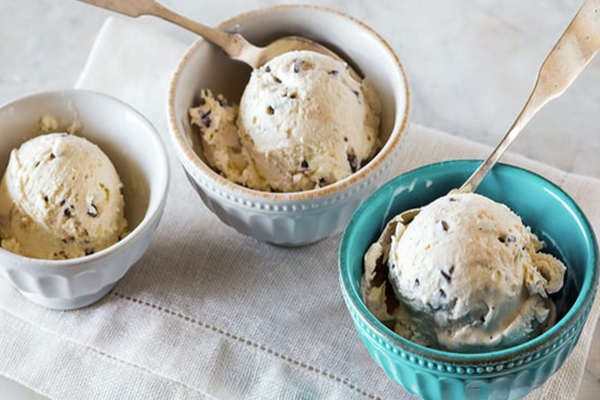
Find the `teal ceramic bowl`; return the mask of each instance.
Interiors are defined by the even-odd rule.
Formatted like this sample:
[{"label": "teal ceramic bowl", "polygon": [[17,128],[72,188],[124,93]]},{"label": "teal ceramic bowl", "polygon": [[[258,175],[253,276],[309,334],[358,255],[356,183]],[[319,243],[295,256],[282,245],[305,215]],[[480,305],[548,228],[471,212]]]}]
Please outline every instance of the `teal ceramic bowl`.
[{"label": "teal ceramic bowl", "polygon": [[400,384],[409,392],[428,400],[454,399],[514,399],[522,397],[543,383],[559,369],[577,342],[592,305],[598,283],[598,245],[591,226],[580,208],[563,190],[540,176],[526,170],[502,164],[497,165],[484,180],[477,192],[509,206],[546,244],[545,251],[550,252],[565,262],[567,269],[564,288],[554,297],[558,313],[557,323],[541,335],[523,344],[502,350],[482,353],[466,354],[436,350],[418,345],[405,339],[386,327],[369,312],[360,295],[360,284],[363,271],[363,257],[371,243],[377,239],[388,220],[401,211],[425,205],[463,183],[479,164],[479,160],[462,160],[433,164],[402,174],[381,187],[357,209],[343,235],[339,253],[340,280],[343,296],[359,335],[373,358],[393,381]]}]

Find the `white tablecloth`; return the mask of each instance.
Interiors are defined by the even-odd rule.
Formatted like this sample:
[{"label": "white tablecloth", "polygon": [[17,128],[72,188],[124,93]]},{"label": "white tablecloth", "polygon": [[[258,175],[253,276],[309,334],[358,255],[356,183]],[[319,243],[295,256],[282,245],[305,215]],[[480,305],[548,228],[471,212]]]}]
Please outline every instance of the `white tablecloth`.
[{"label": "white tablecloth", "polygon": [[[0,373],[54,399],[283,399],[411,399],[410,395],[389,380],[369,356],[356,334],[338,287],[337,255],[340,233],[314,245],[294,250],[274,247],[243,236],[221,223],[204,205],[188,183],[171,147],[166,124],[166,93],[171,74],[188,43],[149,28],[140,21],[109,19],[100,33],[77,87],[108,93],[133,105],[152,121],[167,144],[173,173],[167,208],[150,249],[107,296],[95,305],[76,311],[56,312],[33,305],[0,279]],[[444,159],[484,157],[490,148],[413,124],[402,143],[402,171]],[[530,395],[530,399],[571,399],[577,392],[600,307],[597,298],[579,344],[562,368],[547,384]],[[576,199],[595,227],[600,227],[600,181],[572,174],[510,154],[503,160],[537,171],[562,187]]]}]

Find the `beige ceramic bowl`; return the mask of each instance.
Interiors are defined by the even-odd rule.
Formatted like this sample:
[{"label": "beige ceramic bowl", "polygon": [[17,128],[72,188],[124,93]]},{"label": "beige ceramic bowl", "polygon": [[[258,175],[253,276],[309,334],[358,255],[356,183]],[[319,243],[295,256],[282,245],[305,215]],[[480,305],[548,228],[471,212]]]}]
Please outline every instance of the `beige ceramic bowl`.
[{"label": "beige ceramic bowl", "polygon": [[383,38],[364,24],[342,13],[318,7],[300,6],[281,6],[254,11],[237,16],[221,24],[223,29],[239,32],[253,43],[263,46],[278,37],[289,35],[300,35],[319,41],[355,63],[373,85],[382,101],[382,122],[381,131],[384,141],[384,147],[368,164],[347,178],[326,187],[303,192],[285,193],[271,193],[252,190],[233,183],[216,173],[203,161],[201,147],[197,134],[190,126],[187,111],[191,106],[195,106],[201,89],[208,88],[215,93],[223,93],[227,99],[238,103],[251,71],[249,67],[228,59],[222,51],[199,39],[190,47],[179,64],[172,79],[168,101],[168,116],[172,140],[178,156],[192,184],[208,207],[224,222],[242,233],[276,245],[297,246],[315,242],[344,227],[359,204],[375,189],[390,178],[397,162],[400,140],[407,127],[409,107],[409,89],[404,71],[397,56]]}]

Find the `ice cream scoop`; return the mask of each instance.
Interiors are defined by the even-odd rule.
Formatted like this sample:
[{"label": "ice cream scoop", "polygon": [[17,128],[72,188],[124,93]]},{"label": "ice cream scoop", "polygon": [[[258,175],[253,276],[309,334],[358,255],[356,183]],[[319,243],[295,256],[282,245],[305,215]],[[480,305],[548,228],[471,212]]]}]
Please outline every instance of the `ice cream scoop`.
[{"label": "ice cream scoop", "polygon": [[215,96],[208,90],[201,91],[199,105],[189,110],[191,121],[199,130],[204,158],[211,167],[233,182],[258,190],[282,192],[297,192],[326,186],[345,178],[364,166],[381,147],[379,131],[381,106],[378,97],[367,80],[359,82],[353,79],[342,62],[322,54],[306,51],[295,51],[278,56],[259,69],[254,70],[242,96],[239,108],[227,102],[221,95]]},{"label": "ice cream scoop", "polygon": [[48,259],[65,259],[85,256],[103,249],[118,241],[127,225],[124,215],[124,199],[121,193],[122,184],[112,163],[99,147],[84,138],[62,133],[52,133],[33,138],[12,151],[6,171],[0,184],[0,234],[3,248],[28,257]]},{"label": "ice cream scoop", "polygon": [[284,192],[300,191],[328,185],[349,176],[363,166],[374,154],[380,146],[379,134],[380,110],[379,100],[369,85],[361,84],[352,78],[341,61],[313,52],[298,51],[286,53],[273,59],[260,69],[254,70],[241,99],[238,124],[242,144],[246,148],[258,172],[265,178],[272,190]]},{"label": "ice cream scoop", "polygon": [[[398,302],[388,307],[374,297],[367,299],[367,304],[381,315],[383,311],[390,310],[388,321],[394,319],[394,327],[400,334],[407,336],[406,332],[418,332],[418,337],[411,339],[432,347],[464,352],[503,348],[526,341],[554,323],[554,303],[547,297],[563,287],[565,265],[550,254],[541,253],[542,244],[518,216],[507,207],[479,194],[448,194],[423,208],[408,227],[397,223],[393,234],[388,234],[372,247],[365,258],[365,269],[372,272],[378,263],[389,267],[389,285],[387,296],[394,295]],[[377,284],[366,282],[365,292],[372,291]],[[382,240],[386,244],[385,257],[381,245]],[[374,274],[366,273],[367,279]]]}]

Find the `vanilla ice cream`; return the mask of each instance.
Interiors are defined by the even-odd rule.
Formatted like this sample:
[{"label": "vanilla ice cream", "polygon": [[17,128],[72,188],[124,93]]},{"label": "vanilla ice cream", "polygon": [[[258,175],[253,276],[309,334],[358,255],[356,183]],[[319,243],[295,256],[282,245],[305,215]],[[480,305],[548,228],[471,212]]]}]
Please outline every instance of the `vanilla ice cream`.
[{"label": "vanilla ice cream", "polygon": [[379,132],[381,106],[378,98],[368,83],[356,81],[350,76],[346,64],[327,56],[307,51],[295,51],[278,56],[259,69],[254,70],[241,99],[239,109],[226,103],[223,98],[206,91],[201,92],[200,106],[190,109],[191,122],[200,128],[204,156],[209,165],[230,180],[254,189],[287,192],[303,191],[331,184],[348,176],[366,164],[381,147]]},{"label": "vanilla ice cream", "polygon": [[[405,336],[415,335],[416,342],[437,348],[467,352],[502,348],[521,343],[539,334],[555,322],[554,304],[548,296],[560,290],[563,285],[565,267],[563,263],[549,254],[541,253],[542,244],[518,216],[507,207],[479,194],[448,194],[429,204],[407,225],[394,221],[395,227],[387,231],[387,237],[372,246],[365,257],[364,297],[376,316]],[[385,285],[373,280],[379,267],[379,280],[385,280]],[[382,279],[381,273],[389,275]]]},{"label": "vanilla ice cream", "polygon": [[222,95],[214,96],[210,90],[202,90],[200,94],[200,105],[189,110],[191,122],[200,129],[201,135],[204,159],[214,170],[233,182],[259,190],[269,190],[269,186],[261,175],[257,172],[251,159],[247,152],[247,148],[242,145],[236,124],[239,107],[234,104],[229,104]]},{"label": "vanilla ice cream", "polygon": [[124,215],[124,201],[121,191],[122,183],[112,163],[99,147],[83,138],[63,133],[52,133],[33,138],[12,151],[8,165],[0,185],[0,233],[2,248],[29,257],[47,259],[64,259],[85,256],[107,247],[118,241],[127,224]]}]

